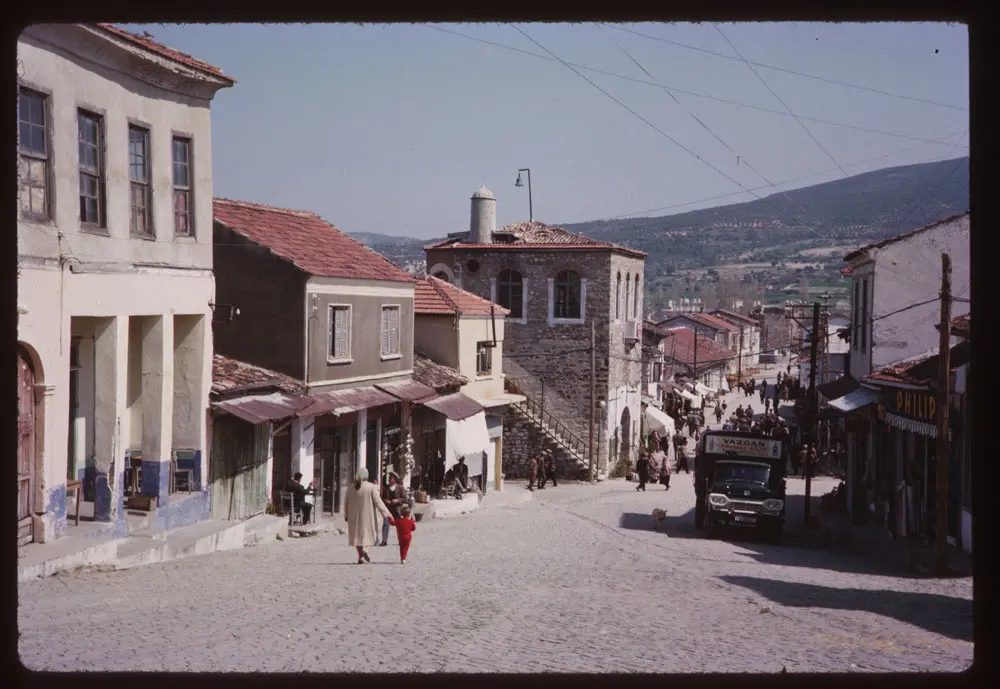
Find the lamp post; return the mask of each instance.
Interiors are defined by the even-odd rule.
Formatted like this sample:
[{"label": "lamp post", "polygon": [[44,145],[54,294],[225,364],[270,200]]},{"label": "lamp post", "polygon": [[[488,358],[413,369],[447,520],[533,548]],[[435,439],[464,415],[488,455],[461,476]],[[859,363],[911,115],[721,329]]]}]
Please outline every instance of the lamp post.
[{"label": "lamp post", "polygon": [[529,197],[529,221],[533,222],[533,210],[532,195],[531,176],[531,172],[529,168],[518,169],[518,176],[514,186],[519,188],[524,186],[521,177],[521,172],[527,172],[527,182]]}]

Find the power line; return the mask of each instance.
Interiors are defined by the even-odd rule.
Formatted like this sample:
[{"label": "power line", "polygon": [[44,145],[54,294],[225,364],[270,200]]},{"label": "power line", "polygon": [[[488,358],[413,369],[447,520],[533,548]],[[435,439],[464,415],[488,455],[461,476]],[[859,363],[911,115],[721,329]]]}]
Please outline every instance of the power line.
[{"label": "power line", "polygon": [[770,86],[753,65],[749,63],[742,54],[735,46],[717,24],[712,24],[713,28],[723,37],[733,50],[768,90],[796,120],[801,127],[816,144],[838,168],[845,178],[848,174],[832,155],[812,133],[799,118]]},{"label": "power line", "polygon": [[[844,81],[819,76],[764,63],[742,60],[754,66],[795,75],[802,77],[887,96],[967,112],[969,108],[912,96],[890,92]],[[668,39],[613,25],[603,24],[615,30],[677,46],[683,48],[731,60],[741,59],[733,56]]]},{"label": "power line", "polygon": [[[802,120],[886,136],[934,144],[941,142],[930,139],[894,132],[890,132],[818,118],[800,115]],[[424,23],[427,28],[506,50],[549,61],[557,61],[557,58],[551,57],[508,45],[480,38],[449,29]],[[674,92],[777,115],[791,117],[789,113],[782,111],[675,87],[667,86]],[[663,85],[605,70],[575,63],[566,62],[565,64],[584,70],[636,83],[662,88]]]},{"label": "power line", "polygon": [[624,103],[611,94],[574,67],[557,56],[527,34],[517,26],[512,24],[513,28],[544,51],[551,55],[561,63],[628,112],[658,133],[707,166],[717,173],[738,186],[758,199],[760,198],[757,194],[751,191],[738,181],[714,165],[668,134]]},{"label": "power line", "polygon": [[[733,155],[737,157],[737,165],[741,157],[747,167],[777,192],[782,195],[791,203],[798,206],[805,215],[811,217],[818,227],[824,225],[818,219],[789,197],[787,193],[782,191],[772,182],[747,161],[745,157],[738,154],[732,147],[691,111],[686,108],[667,88],[661,86],[662,90],[683,110]],[[609,35],[605,31],[599,23],[598,26],[611,42],[648,77],[653,81],[657,81],[647,69],[622,46]]]}]

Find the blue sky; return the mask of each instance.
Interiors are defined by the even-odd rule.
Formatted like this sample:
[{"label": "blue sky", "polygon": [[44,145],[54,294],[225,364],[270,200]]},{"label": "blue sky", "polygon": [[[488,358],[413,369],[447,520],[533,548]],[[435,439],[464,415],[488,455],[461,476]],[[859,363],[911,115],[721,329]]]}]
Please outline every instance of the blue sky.
[{"label": "blue sky", "polygon": [[[498,224],[528,220],[527,190],[513,187],[518,168],[532,168],[535,219],[553,223],[568,223],[634,214],[659,215],[754,199],[747,189],[759,195],[818,183],[869,170],[968,155],[968,32],[963,24],[657,24],[603,26],[594,24],[518,25],[537,45],[511,25],[481,24],[436,25],[480,40],[472,40],[422,25],[128,25],[130,30],[151,32],[158,41],[216,65],[239,81],[234,88],[220,91],[213,104],[213,167],[215,195],[317,212],[343,230],[429,238],[468,228],[470,194],[485,183],[498,197]],[[775,67],[909,97],[894,97],[769,68]],[[733,45],[747,61],[771,66],[752,69],[736,55]],[[596,87],[551,55],[571,64]]]}]

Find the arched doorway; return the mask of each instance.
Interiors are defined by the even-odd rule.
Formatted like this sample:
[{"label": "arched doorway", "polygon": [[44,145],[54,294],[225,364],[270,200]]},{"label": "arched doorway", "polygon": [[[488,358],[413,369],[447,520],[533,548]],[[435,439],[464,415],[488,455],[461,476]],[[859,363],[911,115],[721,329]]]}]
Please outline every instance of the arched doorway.
[{"label": "arched doorway", "polygon": [[36,402],[36,370],[29,353],[23,346],[19,346],[17,363],[18,371],[18,449],[16,458],[17,468],[18,494],[17,512],[18,530],[17,541],[19,546],[32,542],[34,534],[32,526],[35,500],[36,422],[37,407]]},{"label": "arched doorway", "polygon": [[620,460],[623,464],[630,461],[631,457],[631,420],[629,408],[627,406],[622,413],[620,427],[621,429]]}]

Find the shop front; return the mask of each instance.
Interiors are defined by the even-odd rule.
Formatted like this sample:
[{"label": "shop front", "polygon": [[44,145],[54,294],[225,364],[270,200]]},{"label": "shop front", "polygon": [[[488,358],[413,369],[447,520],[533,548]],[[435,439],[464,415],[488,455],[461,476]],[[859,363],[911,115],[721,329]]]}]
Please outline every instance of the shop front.
[{"label": "shop front", "polygon": [[463,393],[454,393],[422,402],[415,410],[413,416],[413,430],[415,442],[415,458],[419,469],[416,473],[419,478],[411,478],[411,487],[415,485],[433,498],[439,495],[449,470],[463,457],[468,468],[469,483],[482,491],[497,483],[496,458],[489,450],[497,451],[496,444],[502,433],[502,421],[493,418],[491,430],[485,406]]}]

